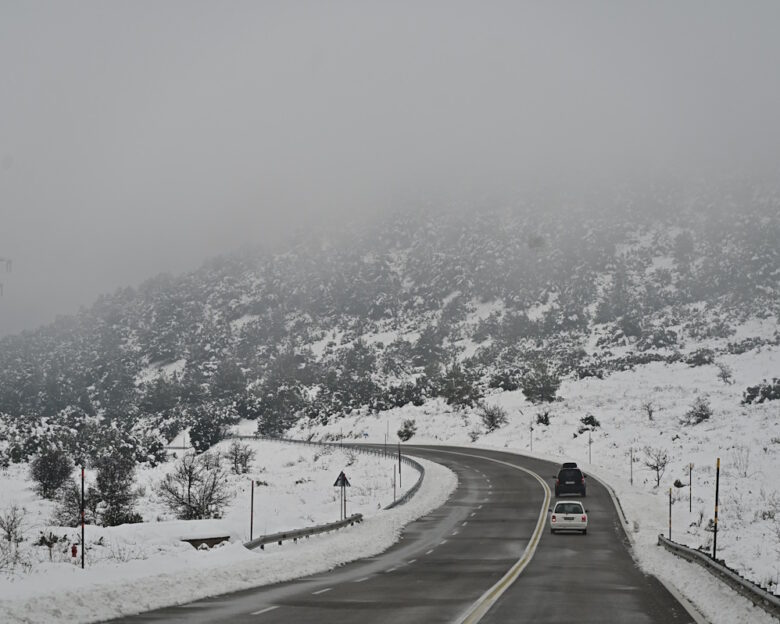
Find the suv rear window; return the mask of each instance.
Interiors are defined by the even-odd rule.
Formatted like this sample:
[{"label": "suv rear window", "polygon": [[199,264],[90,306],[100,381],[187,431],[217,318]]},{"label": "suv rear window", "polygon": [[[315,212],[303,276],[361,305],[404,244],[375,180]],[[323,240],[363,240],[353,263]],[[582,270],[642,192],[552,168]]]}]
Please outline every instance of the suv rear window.
[{"label": "suv rear window", "polygon": [[559,481],[564,483],[568,481],[572,481],[576,483],[580,483],[582,479],[582,472],[578,469],[561,469],[558,476]]}]

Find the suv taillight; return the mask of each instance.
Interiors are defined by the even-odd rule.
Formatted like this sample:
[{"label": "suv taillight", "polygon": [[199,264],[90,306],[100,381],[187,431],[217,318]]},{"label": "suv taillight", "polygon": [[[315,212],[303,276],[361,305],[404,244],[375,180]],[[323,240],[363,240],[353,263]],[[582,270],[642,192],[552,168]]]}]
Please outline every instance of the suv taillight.
[{"label": "suv taillight", "polygon": [[551,522],[556,522],[556,516],[553,514],[551,517]]},{"label": "suv taillight", "polygon": [[582,515],[581,520],[582,522],[586,522],[587,521],[587,517],[586,515]]}]

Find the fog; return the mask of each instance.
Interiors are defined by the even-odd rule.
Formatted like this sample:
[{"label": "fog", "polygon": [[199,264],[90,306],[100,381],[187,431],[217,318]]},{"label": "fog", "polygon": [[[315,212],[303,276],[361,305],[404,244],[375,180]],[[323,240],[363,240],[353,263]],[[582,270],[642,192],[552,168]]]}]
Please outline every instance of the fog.
[{"label": "fog", "polygon": [[13,258],[13,272],[0,271],[0,335],[32,328],[91,303],[99,293],[138,283],[158,273],[192,270],[208,257],[248,244],[276,245],[297,228],[337,223],[389,207],[396,197],[509,193],[524,184],[611,183],[645,176],[777,172],[780,155],[780,3],[652,2],[192,2],[69,2],[0,2],[0,258]]}]

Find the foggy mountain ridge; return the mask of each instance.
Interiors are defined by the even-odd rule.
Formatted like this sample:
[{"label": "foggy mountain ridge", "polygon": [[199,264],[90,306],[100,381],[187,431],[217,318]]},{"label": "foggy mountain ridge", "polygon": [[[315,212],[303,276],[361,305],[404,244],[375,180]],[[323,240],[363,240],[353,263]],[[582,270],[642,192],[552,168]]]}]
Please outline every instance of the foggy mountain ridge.
[{"label": "foggy mountain ridge", "polygon": [[179,276],[160,275],[139,286],[100,297],[92,307],[45,327],[0,340],[0,443],[6,461],[25,461],[44,444],[56,444],[87,455],[118,432],[140,461],[158,461],[164,445],[189,426],[206,448],[239,418],[257,419],[260,432],[280,433],[302,418],[322,423],[358,409],[381,410],[442,396],[455,405],[473,405],[488,392],[516,389],[534,375],[600,377],[650,361],[713,363],[719,351],[690,353],[685,342],[704,337],[722,338],[720,352],[742,352],[768,344],[763,337],[734,338],[735,327],[748,319],[780,317],[778,290],[780,271],[780,194],[748,187],[687,195],[670,186],[650,193],[581,198],[544,197],[506,205],[487,201],[480,207],[396,211],[333,236],[301,239],[284,254],[247,250],[207,261],[199,270]]}]

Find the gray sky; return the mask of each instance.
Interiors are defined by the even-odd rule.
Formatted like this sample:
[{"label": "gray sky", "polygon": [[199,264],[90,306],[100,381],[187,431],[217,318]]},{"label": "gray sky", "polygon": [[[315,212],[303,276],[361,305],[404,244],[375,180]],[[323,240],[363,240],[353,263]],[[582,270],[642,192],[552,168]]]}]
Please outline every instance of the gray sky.
[{"label": "gray sky", "polygon": [[295,228],[321,222],[331,223],[385,207],[390,198],[412,193],[499,191],[538,181],[566,184],[574,180],[620,181],[624,176],[730,170],[778,172],[780,149],[780,2],[761,2],[412,2],[42,1],[0,0],[0,255],[14,258],[13,273],[0,272],[6,290],[0,301],[0,335],[31,328],[91,303],[99,293],[138,283],[162,271],[179,272],[195,268],[205,259],[247,243],[277,242]]}]

